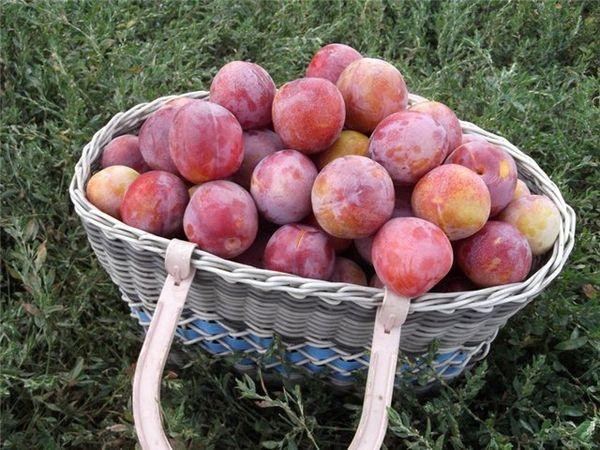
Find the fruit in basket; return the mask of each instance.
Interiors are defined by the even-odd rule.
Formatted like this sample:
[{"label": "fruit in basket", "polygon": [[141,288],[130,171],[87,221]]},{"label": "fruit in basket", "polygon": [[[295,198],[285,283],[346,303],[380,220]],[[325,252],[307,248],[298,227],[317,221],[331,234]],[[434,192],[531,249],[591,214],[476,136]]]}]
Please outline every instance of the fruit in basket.
[{"label": "fruit in basket", "polygon": [[368,236],[364,238],[356,239],[354,240],[354,244],[355,248],[361,257],[367,262],[372,265],[373,263],[371,254],[374,235]]},{"label": "fruit in basket", "polygon": [[306,73],[306,77],[315,77],[324,78],[335,84],[341,73],[349,64],[358,59],[362,58],[361,54],[351,47],[343,44],[333,43],[323,47],[316,52],[309,64]]},{"label": "fruit in basket", "polygon": [[466,143],[469,142],[478,141],[483,142],[487,142],[486,139],[479,135],[475,134],[470,134],[462,133],[461,145]]},{"label": "fruit in basket", "polygon": [[462,292],[478,289],[466,276],[461,273],[457,271],[452,271],[430,290],[433,292],[443,293]]},{"label": "fruit in basket", "polygon": [[364,133],[369,133],[374,130],[378,123],[391,114],[406,109],[408,102],[408,93],[404,79],[401,74],[394,66],[383,60],[371,58],[363,58],[353,62],[344,69],[337,82],[337,86],[343,97],[346,107],[346,116],[345,123],[347,128]]},{"label": "fruit in basket", "polygon": [[386,287],[385,286],[383,282],[381,280],[376,273],[371,277],[369,284],[370,288],[371,287],[382,289]]},{"label": "fruit in basket", "polygon": [[120,208],[122,219],[126,224],[153,234],[169,238],[179,236],[182,231],[183,215],[189,200],[188,190],[182,180],[172,173],[164,171],[150,171],[139,176],[130,186],[126,193]]},{"label": "fruit in basket", "polygon": [[140,173],[129,167],[121,165],[112,165],[101,170],[95,174],[90,178],[86,187],[86,197],[92,204],[102,211],[118,219],[121,219],[120,208],[125,194],[129,187],[138,177]]},{"label": "fruit in basket", "polygon": [[233,259],[234,261],[251,266],[259,268],[264,268],[264,255],[267,244],[271,236],[271,233],[260,230],[260,223],[259,225],[259,231],[256,238],[249,248],[241,254]]},{"label": "fruit in basket", "polygon": [[353,241],[349,239],[345,239],[336,237],[329,234],[325,232],[319,224],[315,216],[312,213],[304,219],[303,223],[316,228],[324,232],[327,236],[337,255],[343,252],[349,248]]},{"label": "fruit in basket", "polygon": [[284,84],[278,91],[273,101],[272,116],[274,129],[286,146],[307,154],[317,153],[326,149],[338,138],[344,125],[345,109],[343,98],[334,84],[322,78],[302,78]]},{"label": "fruit in basket", "polygon": [[361,133],[350,130],[344,130],[341,133],[339,138],[327,149],[316,157],[316,164],[319,169],[321,169],[336,158],[351,155],[368,156],[369,138]]},{"label": "fruit in basket", "polygon": [[454,164],[445,164],[434,169],[419,180],[413,191],[411,203],[414,215],[438,225],[451,240],[463,239],[475,233],[483,227],[489,217],[491,201],[488,189],[481,177],[471,170],[463,166]]},{"label": "fruit in basket", "polygon": [[265,250],[264,263],[266,269],[294,274],[302,277],[326,280],[330,278],[333,272],[335,259],[335,253],[325,233],[313,227],[300,224],[287,224],[278,229],[270,238]]},{"label": "fruit in basket", "polygon": [[359,265],[350,259],[338,256],[335,261],[333,273],[330,278],[330,281],[335,282],[340,282],[354,284],[363,286],[367,286],[367,281],[365,273]]},{"label": "fruit in basket", "polygon": [[243,155],[243,147],[242,130],[237,120],[228,110],[217,104],[205,101],[196,100],[186,104],[178,109],[169,134],[170,146],[170,154],[174,163],[182,176],[192,183],[198,183],[228,177],[236,172],[242,163]]},{"label": "fruit in basket", "polygon": [[175,114],[183,106],[195,100],[184,97],[170,101],[147,118],[140,128],[139,135],[139,141],[140,151],[145,161],[151,169],[167,171],[179,175],[178,169],[171,158],[170,152],[169,135]]},{"label": "fruit in basket", "polygon": [[451,151],[462,144],[462,131],[460,123],[454,111],[444,104],[439,102],[431,101],[427,101],[418,103],[410,107],[410,110],[423,113],[431,117],[443,127],[446,132],[448,143],[448,151]]},{"label": "fruit in basket", "polygon": [[250,190],[250,184],[253,171],[257,164],[265,157],[277,151],[285,148],[283,143],[278,135],[269,129],[263,129],[259,130],[248,130],[243,133],[243,141],[244,153],[243,160],[239,169],[232,179],[246,189]]},{"label": "fruit in basket", "polygon": [[379,164],[365,157],[357,156],[346,156],[334,160],[321,171],[315,180],[312,190],[312,202],[313,212],[320,226],[328,233],[334,236],[347,239],[355,239],[369,236],[382,226],[391,216],[394,206],[394,189],[392,181],[385,169]]},{"label": "fruit in basket", "polygon": [[472,170],[481,176],[489,190],[491,199],[491,209],[490,216],[494,216],[507,206],[513,198],[517,179],[517,169],[516,164],[513,158],[499,147],[487,142],[474,141],[460,146],[451,153],[446,160],[446,163],[453,164],[460,164]]},{"label": "fruit in basket", "polygon": [[450,242],[442,230],[435,225],[419,218],[394,218],[386,223],[377,233],[373,242],[372,254],[374,267],[379,278],[387,287],[397,294],[412,298],[421,295],[426,292],[439,282],[451,269],[453,261],[453,252]]},{"label": "fruit in basket", "polygon": [[540,195],[527,195],[511,202],[502,212],[498,217],[499,220],[513,225],[524,235],[528,242],[534,255],[540,255],[551,249],[559,234],[560,228],[560,213],[556,206],[548,197]]},{"label": "fruit in basket", "polygon": [[265,69],[256,64],[243,61],[233,61],[228,63],[219,70],[212,82],[210,88],[210,101],[220,105],[229,110],[237,119],[243,129],[261,128],[271,124],[271,109],[276,90],[275,83]]},{"label": "fruit in basket", "polygon": [[256,237],[258,229],[258,214],[253,199],[247,191],[233,182],[222,180],[218,180],[205,183],[200,186],[191,198],[183,219],[184,230],[188,240],[197,244],[201,249],[225,258],[233,258],[240,255],[250,247]]},{"label": "fruit in basket", "polygon": [[317,174],[317,170],[313,162],[305,155],[295,150],[286,149],[276,152],[266,157],[259,162],[253,173],[251,181],[251,193],[262,216],[268,220],[280,225],[299,221],[308,215],[311,210],[311,189]]},{"label": "fruit in basket", "polygon": [[442,163],[447,153],[448,142],[444,128],[429,116],[420,112],[408,111],[401,111],[388,116],[377,125],[370,138],[369,151],[370,157],[382,165],[389,173],[394,183],[401,185],[410,185],[415,183],[425,174]]},{"label": "fruit in basket", "polygon": [[101,160],[101,164],[103,168],[118,165],[130,167],[141,174],[151,169],[144,160],[140,151],[138,136],[127,134],[117,137],[112,140],[104,147]]},{"label": "fruit in basket", "polygon": [[529,189],[525,183],[521,180],[517,179],[515,190],[512,200],[513,201],[521,197],[531,195],[531,193]]},{"label": "fruit in basket", "polygon": [[458,265],[467,277],[477,285],[483,287],[487,287],[519,282],[525,279],[531,268],[532,260],[532,255],[530,247],[524,236],[513,226],[507,223],[491,220],[481,230],[472,236],[456,243],[456,257]]}]

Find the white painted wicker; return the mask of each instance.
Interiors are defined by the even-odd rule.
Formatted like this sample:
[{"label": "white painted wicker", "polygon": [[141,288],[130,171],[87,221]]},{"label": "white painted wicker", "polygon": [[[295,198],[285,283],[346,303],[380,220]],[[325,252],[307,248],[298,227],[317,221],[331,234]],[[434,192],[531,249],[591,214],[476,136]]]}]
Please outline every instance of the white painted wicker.
[{"label": "white painted wicker", "polygon": [[[301,354],[293,364],[327,367],[344,376],[353,370],[335,361],[359,361],[362,367],[369,363],[363,356],[369,347],[376,309],[383,299],[383,291],[375,288],[314,280],[251,267],[196,250],[192,262],[197,271],[180,323],[181,329],[194,331],[193,337],[182,333],[183,343],[218,342],[224,350],[213,353],[226,354],[236,350],[231,344],[231,338],[246,341],[245,354],[264,353],[267,349],[256,340],[277,335],[288,350]],[[544,289],[561,271],[574,244],[575,213],[565,202],[558,188],[532,159],[506,140],[467,122],[461,122],[464,132],[479,135],[507,151],[516,160],[520,178],[524,179],[532,191],[546,195],[556,204],[561,216],[560,233],[551,253],[535,263],[535,269],[524,282],[461,293],[429,293],[413,300],[403,330],[401,349],[406,354],[422,355],[434,339],[439,342],[438,354],[462,354],[460,358],[449,358],[439,363],[443,367],[458,366],[458,373],[471,361],[485,356],[500,327]],[[84,148],[70,186],[70,194],[76,213],[80,216],[96,255],[142,324],[147,324],[145,317],[152,314],[165,279],[164,258],[169,240],[128,226],[98,210],[85,197],[85,185],[98,164],[103,147],[115,136],[137,129],[150,114],[177,96],[169,96],[136,106],[113,117]],[[196,320],[219,324],[221,332],[211,333],[196,326]],[[331,356],[315,355],[305,348],[331,349]],[[200,91],[182,95],[207,100],[208,92]],[[424,101],[421,97],[410,95],[410,103]]]}]

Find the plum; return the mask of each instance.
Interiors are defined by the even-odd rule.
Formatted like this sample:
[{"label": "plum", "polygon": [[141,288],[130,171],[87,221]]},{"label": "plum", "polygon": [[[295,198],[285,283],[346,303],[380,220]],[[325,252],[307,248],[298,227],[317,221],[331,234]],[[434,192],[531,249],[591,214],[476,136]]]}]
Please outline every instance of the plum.
[{"label": "plum", "polygon": [[328,233],[334,236],[347,239],[354,239],[370,236],[391,217],[394,206],[394,189],[392,181],[383,167],[377,163],[365,157],[359,156],[346,156],[334,160],[321,171],[315,180],[312,190],[312,202],[313,212],[321,227]]},{"label": "plum", "polygon": [[311,213],[305,218],[303,222],[308,225],[316,228],[324,232],[328,238],[337,255],[338,254],[342,253],[349,248],[353,241],[349,239],[345,239],[336,237],[329,234],[325,232],[319,224],[315,216]]},{"label": "plum", "polygon": [[362,238],[354,240],[354,245],[357,251],[362,258],[367,262],[372,265],[373,264],[371,250],[372,252],[372,247],[373,243],[374,235],[373,236],[369,236]]},{"label": "plum", "polygon": [[237,119],[244,130],[265,127],[271,123],[271,109],[276,90],[275,83],[265,69],[256,64],[242,61],[232,61],[221,68],[213,79],[210,88],[210,101],[220,105],[230,111]]},{"label": "plum", "polygon": [[139,135],[139,147],[143,158],[151,169],[166,171],[179,175],[178,169],[171,158],[170,152],[169,135],[175,114],[183,106],[195,100],[185,97],[170,101],[147,118],[140,128]]},{"label": "plum", "polygon": [[274,129],[286,146],[306,154],[317,153],[326,149],[333,144],[340,134],[344,124],[345,110],[344,101],[340,93],[334,84],[322,78],[302,78],[284,84],[278,91],[273,102],[272,114]]},{"label": "plum", "polygon": [[352,130],[344,130],[341,133],[339,138],[328,148],[323,152],[318,154],[316,158],[316,164],[319,169],[321,169],[335,159],[344,156],[353,155],[364,156],[368,156],[369,138],[363,134]]},{"label": "plum", "polygon": [[404,217],[391,219],[378,231],[374,238],[372,252],[373,262],[377,275],[387,288],[399,295],[412,298],[419,296],[426,292],[439,282],[451,269],[453,262],[453,252],[450,242],[442,230],[430,222],[417,218]]},{"label": "plum", "polygon": [[128,225],[156,235],[169,238],[179,236],[182,230],[183,217],[189,198],[187,189],[182,180],[172,173],[164,171],[149,171],[141,175],[131,184],[124,197],[120,210],[123,221]]},{"label": "plum", "polygon": [[499,220],[513,225],[524,235],[528,242],[534,255],[541,255],[551,249],[559,234],[561,225],[560,212],[552,201],[548,197],[541,195],[526,195],[511,202],[501,213],[498,217]]},{"label": "plum", "polygon": [[139,173],[130,167],[119,165],[112,165],[101,170],[92,176],[89,180],[86,187],[86,195],[89,201],[95,206],[102,211],[117,219],[121,219],[120,208],[126,192],[130,186],[138,177]]},{"label": "plum", "polygon": [[410,110],[423,113],[428,115],[441,125],[445,129],[448,142],[448,150],[451,151],[462,144],[462,129],[459,120],[453,110],[444,104],[439,102],[431,101],[427,101],[418,103],[410,107]]},{"label": "plum", "polygon": [[507,206],[513,198],[516,185],[517,175],[517,169],[516,164],[513,158],[499,147],[487,142],[474,141],[462,145],[453,151],[446,160],[446,164],[460,164],[474,171],[481,176],[489,190],[491,199],[491,209],[490,216],[494,216]]},{"label": "plum", "polygon": [[389,173],[394,183],[401,185],[413,185],[425,174],[442,163],[447,153],[448,142],[444,128],[438,123],[426,114],[412,111],[402,111],[390,115],[378,124],[370,138],[369,149],[369,154],[371,158],[381,164]]},{"label": "plum", "polygon": [[110,141],[104,148],[102,155],[101,164],[103,168],[116,165],[126,166],[131,168],[140,173],[150,170],[141,153],[140,149],[138,136],[126,134],[117,137]]},{"label": "plum", "polygon": [[383,282],[381,280],[376,273],[371,277],[369,284],[370,288],[371,287],[382,289],[386,287],[385,286]]},{"label": "plum", "polygon": [[228,110],[217,104],[205,101],[196,100],[186,104],[178,109],[173,121],[169,136],[171,157],[181,175],[189,181],[195,184],[222,178],[226,178],[238,171],[243,159],[243,147],[242,130],[237,120]]},{"label": "plum", "polygon": [[531,193],[529,189],[525,183],[521,180],[517,178],[517,181],[514,194],[512,200],[513,201],[521,197],[531,195]]},{"label": "plum", "polygon": [[370,58],[361,58],[348,65],[341,74],[337,82],[337,86],[343,97],[346,107],[346,114],[345,123],[347,128],[364,133],[369,133],[374,130],[378,123],[393,113],[406,109],[408,104],[408,93],[404,79],[401,74],[395,67],[383,60]]},{"label": "plum", "polygon": [[246,189],[250,190],[250,184],[253,171],[257,164],[265,157],[277,151],[285,148],[281,138],[274,132],[269,129],[261,129],[259,130],[249,130],[243,132],[243,141],[244,153],[243,160],[239,169],[233,177],[233,181],[239,184]]},{"label": "plum", "polygon": [[311,190],[317,174],[317,169],[311,160],[303,154],[297,151],[288,149],[276,152],[266,157],[259,162],[253,173],[251,181],[251,193],[261,214],[268,220],[280,225],[299,221],[308,215],[311,210]]},{"label": "plum", "polygon": [[474,172],[466,167],[454,164],[445,164],[434,169],[423,177],[416,185],[413,191],[411,204],[414,214],[439,226],[451,240],[463,239],[473,234],[482,228],[488,219],[491,205],[490,194],[483,180]]},{"label": "plum", "polygon": [[233,182],[222,180],[217,180],[204,183],[197,189],[190,201],[183,219],[184,230],[188,240],[197,244],[203,250],[224,258],[233,258],[240,255],[250,247],[256,237],[258,229],[258,214],[253,199],[247,191]]},{"label": "plum", "polygon": [[532,259],[532,254],[528,243],[524,236],[512,225],[502,222],[491,220],[478,232],[466,239],[459,241],[456,245],[456,256],[458,265],[471,281],[479,286],[487,287],[523,281],[531,269]]},{"label": "plum", "polygon": [[325,46],[316,52],[309,64],[306,73],[306,77],[315,77],[324,78],[335,84],[343,70],[351,63],[356,60],[362,58],[361,54],[351,47],[343,44],[333,43]]},{"label": "plum", "polygon": [[333,273],[330,278],[330,281],[337,282],[349,283],[363,286],[367,286],[367,280],[364,272],[359,265],[350,259],[338,256],[335,261]]},{"label": "plum", "polygon": [[335,253],[325,233],[313,227],[299,224],[287,224],[278,229],[270,238],[265,250],[264,263],[266,269],[294,274],[306,278],[328,280],[333,273],[335,260]]}]

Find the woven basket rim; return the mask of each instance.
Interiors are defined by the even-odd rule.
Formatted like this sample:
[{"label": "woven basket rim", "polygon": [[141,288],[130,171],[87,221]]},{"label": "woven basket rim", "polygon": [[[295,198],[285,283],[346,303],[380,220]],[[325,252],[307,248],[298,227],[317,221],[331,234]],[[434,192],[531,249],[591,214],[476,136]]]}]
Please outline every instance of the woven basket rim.
[{"label": "woven basket rim", "polygon": [[[478,135],[501,147],[515,159],[519,170],[519,176],[552,200],[560,212],[561,222],[559,234],[548,260],[543,264],[523,282],[457,293],[428,293],[412,300],[409,314],[417,312],[437,312],[451,314],[460,309],[471,309],[481,312],[491,311],[495,306],[509,302],[524,303],[537,295],[560,273],[574,245],[575,227],[575,212],[565,201],[558,188],[534,160],[504,138],[484,130],[470,122],[460,121],[463,133]],[[91,141],[84,146],[82,154],[75,167],[69,190],[70,197],[76,212],[84,222],[89,222],[100,229],[109,238],[122,240],[146,251],[164,255],[170,240],[129,226],[99,210],[86,199],[85,186],[91,174],[91,165],[100,158],[103,147],[114,137],[135,129],[151,114],[169,101],[183,97],[208,99],[208,91],[195,91],[179,95],[165,96],[150,102],[139,104],[128,110],[114,115],[108,123],[94,134]],[[343,283],[309,279],[289,274],[262,269],[218,257],[197,248],[193,254],[192,265],[198,269],[208,271],[224,278],[231,283],[243,283],[265,290],[280,290],[298,298],[317,297],[331,304],[350,301],[364,308],[374,308],[381,304],[384,293],[382,289]],[[419,103],[427,99],[410,93],[409,104]]]}]

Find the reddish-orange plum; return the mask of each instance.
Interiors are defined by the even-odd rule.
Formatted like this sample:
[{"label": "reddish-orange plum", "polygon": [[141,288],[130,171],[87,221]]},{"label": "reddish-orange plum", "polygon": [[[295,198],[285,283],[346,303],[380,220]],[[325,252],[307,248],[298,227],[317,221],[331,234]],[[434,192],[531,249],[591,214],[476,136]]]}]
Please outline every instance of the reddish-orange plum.
[{"label": "reddish-orange plum", "polygon": [[459,121],[454,111],[442,103],[433,101],[427,101],[412,105],[409,110],[423,113],[431,117],[443,127],[446,132],[448,143],[448,150],[451,151],[462,144],[462,129]]},{"label": "reddish-orange plum", "polygon": [[463,239],[475,233],[483,227],[489,217],[491,201],[489,192],[483,180],[474,172],[466,167],[454,164],[447,164],[434,169],[423,177],[414,188],[412,196],[412,209],[416,216],[429,221],[440,227],[451,240]]},{"label": "reddish-orange plum", "polygon": [[514,225],[526,238],[534,255],[541,255],[551,249],[559,234],[561,221],[559,211],[555,205],[548,197],[540,195],[528,195],[519,198],[511,202],[501,213],[498,217],[501,221]]},{"label": "reddish-orange plum", "polygon": [[179,108],[174,118],[169,137],[170,141],[170,154],[172,159],[182,176],[192,183],[198,183],[228,177],[238,171],[243,159],[243,147],[242,130],[236,118],[226,109],[219,105],[205,101],[195,100]]},{"label": "reddish-orange plum", "polygon": [[133,227],[161,236],[170,238],[181,234],[184,214],[189,198],[187,189],[183,181],[174,174],[164,171],[150,171],[141,175],[131,184],[124,197],[120,210],[123,222]]},{"label": "reddish-orange plum", "polygon": [[267,71],[257,64],[241,61],[233,61],[222,67],[215,76],[210,87],[210,101],[226,108],[236,117],[243,129],[250,129],[264,127],[271,123],[271,109],[276,90],[275,84]]},{"label": "reddish-orange plum", "polygon": [[180,107],[194,101],[188,98],[179,98],[169,102],[146,119],[139,131],[139,141],[140,151],[145,161],[151,169],[167,171],[178,175],[179,173],[170,155],[169,146],[169,135],[174,117]]},{"label": "reddish-orange plum", "polygon": [[345,110],[343,98],[334,84],[327,80],[320,78],[302,78],[285,84],[279,89],[273,102],[272,114],[274,129],[287,147],[309,154],[317,153],[326,149],[339,137],[344,124]]},{"label": "reddish-orange plum", "polygon": [[507,206],[513,198],[517,179],[517,168],[514,159],[500,148],[487,142],[474,141],[462,145],[453,151],[446,160],[446,163],[453,164],[459,164],[468,168],[480,175],[489,189],[491,200],[491,210],[490,215],[494,216]]},{"label": "reddish-orange plum", "polygon": [[521,180],[517,178],[517,184],[516,182],[515,191],[512,200],[513,201],[521,197],[531,195],[531,193],[529,189],[525,183]]},{"label": "reddish-orange plum", "polygon": [[322,228],[328,233],[334,236],[347,239],[354,239],[370,236],[390,218],[394,207],[394,189],[392,181],[385,169],[379,164],[365,157],[357,156],[346,156],[334,160],[321,171],[315,180],[312,190],[312,202],[313,212]]},{"label": "reddish-orange plum", "polygon": [[341,257],[336,257],[333,273],[330,278],[330,281],[335,282],[339,282],[355,284],[363,286],[367,285],[366,275],[359,265],[347,258]]},{"label": "reddish-orange plum", "polygon": [[351,63],[356,60],[362,58],[361,54],[351,47],[343,44],[333,43],[322,47],[313,57],[308,66],[306,73],[306,77],[315,77],[324,78],[335,84],[343,70]]},{"label": "reddish-orange plum", "polygon": [[385,286],[397,294],[412,298],[424,294],[442,279],[451,269],[453,262],[453,252],[450,242],[442,230],[433,224],[424,220],[416,218],[394,218],[386,223],[378,232],[375,237],[372,250],[373,263],[377,274]]},{"label": "reddish-orange plum", "polygon": [[354,245],[357,251],[362,258],[367,262],[372,265],[373,263],[371,254],[374,236],[370,236],[354,240]]},{"label": "reddish-orange plum", "polygon": [[497,221],[489,221],[481,230],[472,236],[457,243],[456,248],[456,254],[457,262],[462,271],[478,286],[487,287],[523,281],[531,269],[532,255],[530,247],[524,236],[512,225]]},{"label": "reddish-orange plum", "polygon": [[283,143],[278,135],[269,129],[263,129],[259,130],[251,130],[243,132],[243,138],[244,154],[242,163],[239,169],[234,176],[234,181],[246,189],[250,189],[250,184],[253,171],[257,164],[265,157],[277,151],[285,148]]},{"label": "reddish-orange plum", "polygon": [[270,239],[265,250],[264,263],[266,269],[294,274],[302,277],[326,280],[330,278],[333,272],[335,259],[335,253],[325,233],[313,227],[299,224],[289,224],[283,226],[276,231]]},{"label": "reddish-orange plum", "polygon": [[381,289],[385,288],[385,285],[377,275],[378,274],[374,274],[371,278],[370,283],[369,281],[369,286],[372,287],[376,288]]},{"label": "reddish-orange plum", "polygon": [[102,211],[118,219],[121,219],[120,208],[125,194],[129,187],[138,177],[139,173],[130,167],[119,165],[114,165],[102,169],[91,177],[86,187],[86,195],[89,201]]},{"label": "reddish-orange plum", "polygon": [[470,134],[462,133],[461,145],[470,142],[474,141],[487,142],[486,139],[479,135],[475,134]]},{"label": "reddish-orange plum", "polygon": [[140,151],[139,143],[139,139],[136,135],[125,134],[111,140],[105,147],[102,154],[101,164],[103,168],[116,165],[126,166],[131,168],[140,173],[151,170],[144,160]]},{"label": "reddish-orange plum", "polygon": [[189,203],[183,219],[184,230],[188,240],[197,244],[203,250],[225,258],[233,258],[241,254],[249,248],[255,239],[258,231],[258,214],[253,200],[248,192],[236,184],[226,180],[218,180],[202,184],[196,191]]},{"label": "reddish-orange plum", "polygon": [[315,216],[311,213],[304,221],[305,224],[309,225],[318,229],[324,232],[327,236],[337,255],[338,254],[342,253],[349,248],[353,241],[349,239],[338,238],[329,234],[325,232],[319,224]]},{"label": "reddish-orange plum", "polygon": [[369,151],[370,157],[386,168],[395,183],[401,185],[411,185],[415,183],[425,174],[442,163],[447,153],[448,143],[445,130],[442,126],[426,114],[412,111],[402,111],[386,117],[376,128],[370,138]]},{"label": "reddish-orange plum", "polygon": [[251,193],[261,214],[268,220],[280,225],[299,221],[308,215],[311,210],[311,190],[318,171],[313,162],[305,155],[297,151],[288,149],[276,152],[266,157],[259,162],[253,173],[251,181]]},{"label": "reddish-orange plum", "polygon": [[400,72],[392,65],[380,59],[366,58],[361,58],[348,65],[341,74],[337,82],[337,86],[343,97],[346,107],[346,116],[345,123],[347,128],[365,133],[369,133],[374,130],[378,123],[391,114],[406,109],[408,102],[408,93],[404,79]]}]

